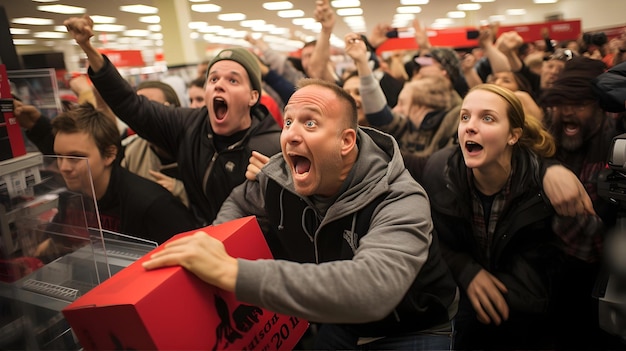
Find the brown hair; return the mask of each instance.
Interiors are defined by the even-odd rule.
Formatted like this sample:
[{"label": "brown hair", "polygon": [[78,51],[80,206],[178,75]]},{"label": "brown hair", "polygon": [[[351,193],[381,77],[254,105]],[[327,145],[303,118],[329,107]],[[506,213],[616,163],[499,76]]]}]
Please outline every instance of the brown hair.
[{"label": "brown hair", "polygon": [[425,106],[437,110],[449,110],[451,103],[451,82],[443,76],[429,76],[421,78],[417,81],[407,82],[412,88],[412,99],[411,103],[415,105]]},{"label": "brown hair", "polygon": [[138,84],[136,89],[137,91],[143,89],[155,88],[161,90],[166,100],[170,105],[180,107],[181,105],[179,98],[175,91],[169,84],[159,81],[154,81],[150,80],[148,81],[143,81]]},{"label": "brown hair", "polygon": [[541,157],[550,157],[554,155],[556,151],[556,145],[553,137],[543,126],[539,120],[534,117],[525,115],[522,104],[515,94],[510,90],[494,84],[482,84],[472,88],[470,92],[476,90],[484,90],[495,94],[499,96],[507,102],[507,115],[510,125],[511,130],[515,128],[522,128],[522,133],[518,142],[516,145],[527,148],[531,150]]},{"label": "brown hair", "polygon": [[[55,137],[57,133],[65,133],[69,134],[76,133],[85,132],[92,137],[102,157],[115,156],[118,151],[121,150],[121,140],[118,129],[115,123],[101,111],[94,108],[93,105],[86,103],[59,115],[52,120],[52,131]],[[116,151],[112,150],[111,146],[116,146]]]}]

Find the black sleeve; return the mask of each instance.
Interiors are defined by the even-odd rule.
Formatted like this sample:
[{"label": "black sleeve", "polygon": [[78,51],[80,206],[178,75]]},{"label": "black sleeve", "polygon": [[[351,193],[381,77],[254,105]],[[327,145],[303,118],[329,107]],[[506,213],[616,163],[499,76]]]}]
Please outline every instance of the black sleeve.
[{"label": "black sleeve", "polygon": [[177,199],[168,193],[158,197],[149,208],[144,217],[143,224],[149,234],[149,239],[157,242],[161,244],[169,239],[174,235],[196,229],[200,227],[195,218],[187,208]]},{"label": "black sleeve", "polygon": [[54,155],[54,136],[52,132],[52,128],[50,119],[42,115],[37,121],[33,127],[25,132],[26,137],[37,147],[42,154],[47,155]]}]

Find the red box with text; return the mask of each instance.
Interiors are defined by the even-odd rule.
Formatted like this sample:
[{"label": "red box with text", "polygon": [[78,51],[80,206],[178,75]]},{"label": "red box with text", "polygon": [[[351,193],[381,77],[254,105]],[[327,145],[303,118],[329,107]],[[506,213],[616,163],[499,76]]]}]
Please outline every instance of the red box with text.
[{"label": "red box with text", "polygon": [[26,154],[25,144],[20,126],[19,125],[17,119],[14,115],[13,100],[5,65],[0,63],[0,161],[5,160],[24,155]]},{"label": "red box with text", "polygon": [[[150,349],[203,350],[286,350],[293,349],[308,327],[308,322],[297,318],[283,315],[240,302],[230,293],[205,283],[194,275],[179,266],[146,271],[141,265],[152,254],[161,249],[159,247],[105,281],[65,308],[63,313],[83,347],[88,350],[145,350]],[[211,226],[201,229],[222,241],[231,256],[249,259],[271,259],[272,255],[254,217],[246,217],[215,226]],[[170,240],[195,233],[194,231],[176,235]]]}]

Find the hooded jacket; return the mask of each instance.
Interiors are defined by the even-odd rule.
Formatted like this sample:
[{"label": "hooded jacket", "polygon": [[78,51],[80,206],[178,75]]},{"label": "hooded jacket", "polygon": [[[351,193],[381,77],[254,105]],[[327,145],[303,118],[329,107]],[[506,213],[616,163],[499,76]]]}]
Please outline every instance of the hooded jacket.
[{"label": "hooded jacket", "polygon": [[231,145],[221,152],[216,151],[214,136],[208,117],[208,111],[206,107],[198,109],[186,108],[175,108],[156,103],[136,94],[131,86],[124,80],[111,62],[104,56],[105,64],[98,72],[88,71],[91,80],[113,112],[143,138],[155,144],[176,157],[183,182],[189,198],[190,208],[202,223],[211,223],[223,202],[228,196],[233,188],[243,183],[251,151],[255,150],[267,155],[273,155],[280,151],[280,129],[265,107],[261,105],[257,105],[251,109],[252,124],[243,138]]},{"label": "hooded jacket", "polygon": [[236,295],[238,299],[281,313],[297,316],[314,322],[342,324],[358,336],[385,336],[426,330],[449,322],[456,311],[456,286],[440,255],[437,241],[432,234],[433,229],[427,195],[405,168],[396,142],[391,136],[370,128],[360,128],[358,134],[359,155],[335,200],[323,215],[310,199],[295,193],[291,171],[281,155],[275,155],[257,177],[259,182],[247,182],[235,189],[218,214],[216,224],[248,215],[256,215],[260,222],[266,224],[264,233],[277,260],[250,261],[239,259]]},{"label": "hooded jacket", "polygon": [[470,187],[470,180],[459,146],[444,149],[431,156],[424,171],[424,186],[431,196],[431,203],[435,228],[442,245],[443,256],[462,291],[466,291],[470,283],[481,269],[485,269],[504,283],[509,291],[504,297],[512,311],[534,314],[547,312],[554,293],[555,281],[562,259],[558,238],[552,230],[552,219],[555,212],[544,197],[541,187],[542,166],[537,157],[517,149],[514,158],[511,192],[501,215],[497,222],[489,255],[485,255],[481,250],[474,236],[472,226],[472,191]]}]

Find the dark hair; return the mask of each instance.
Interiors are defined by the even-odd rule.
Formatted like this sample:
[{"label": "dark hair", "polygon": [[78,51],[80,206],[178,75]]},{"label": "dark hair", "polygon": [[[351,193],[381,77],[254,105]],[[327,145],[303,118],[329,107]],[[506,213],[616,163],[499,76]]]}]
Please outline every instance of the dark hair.
[{"label": "dark hair", "polygon": [[168,84],[160,81],[155,81],[149,80],[147,81],[143,81],[138,84],[136,89],[137,91],[143,89],[155,88],[160,90],[163,92],[165,99],[170,105],[180,107],[181,105],[180,101],[177,94],[172,87]]},{"label": "dark hair", "polygon": [[358,126],[358,122],[357,109],[356,103],[353,97],[348,93],[336,84],[326,81],[319,79],[305,78],[299,80],[297,84],[297,88],[300,89],[307,86],[315,85],[319,86],[324,87],[330,90],[340,99],[345,101],[348,106],[348,111],[350,114],[350,119],[348,123],[349,128],[356,130]]},{"label": "dark hair", "polygon": [[[90,135],[93,139],[102,157],[106,157],[114,155],[121,149],[121,140],[117,126],[115,122],[101,111],[95,109],[93,105],[86,103],[59,115],[52,120],[52,131],[55,136],[59,133],[65,133],[70,134],[84,132]],[[116,150],[112,151],[111,146],[115,146]]]},{"label": "dark hair", "polygon": [[187,86],[192,87],[198,87],[204,89],[206,84],[206,77],[202,76],[204,77],[199,77],[190,81],[189,85]]}]

